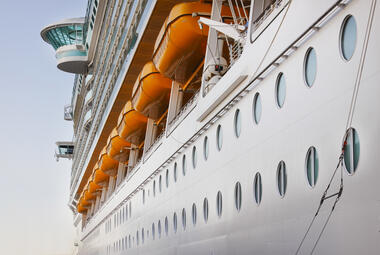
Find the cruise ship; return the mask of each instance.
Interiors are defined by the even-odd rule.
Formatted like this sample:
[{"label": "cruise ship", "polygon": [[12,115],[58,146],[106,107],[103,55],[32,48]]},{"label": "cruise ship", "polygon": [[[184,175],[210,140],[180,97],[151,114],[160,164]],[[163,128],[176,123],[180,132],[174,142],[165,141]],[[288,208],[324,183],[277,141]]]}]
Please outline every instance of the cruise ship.
[{"label": "cruise ship", "polygon": [[64,119],[73,123],[73,140],[57,142],[56,157],[72,160],[69,206],[72,211],[77,236],[74,245],[74,254],[86,255],[155,254],[186,254],[219,255],[242,254],[380,254],[380,173],[376,160],[379,156],[380,126],[380,5],[375,0],[89,0],[85,16],[67,19],[45,27],[41,32],[42,39],[54,48],[58,69],[75,75],[71,101],[64,108]]}]

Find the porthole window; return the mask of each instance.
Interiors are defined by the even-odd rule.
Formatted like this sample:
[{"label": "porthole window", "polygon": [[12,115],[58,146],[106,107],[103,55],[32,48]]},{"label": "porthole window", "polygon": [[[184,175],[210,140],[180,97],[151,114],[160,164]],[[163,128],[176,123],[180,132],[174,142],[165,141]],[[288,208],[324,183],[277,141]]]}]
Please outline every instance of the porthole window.
[{"label": "porthole window", "polygon": [[153,196],[157,195],[156,194],[156,182],[154,179],[153,184]]},{"label": "porthole window", "polygon": [[355,173],[356,172],[359,160],[360,152],[360,146],[359,137],[357,132],[354,128],[350,128],[346,134],[345,140],[346,146],[345,144],[344,155],[344,165],[347,172],[351,175]]},{"label": "porthole window", "polygon": [[217,214],[220,218],[222,214],[222,194],[219,190],[217,194],[216,205]]},{"label": "porthole window", "polygon": [[152,234],[152,239],[155,240],[155,225],[156,224],[152,223],[152,232],[151,230]]},{"label": "porthole window", "polygon": [[207,160],[208,158],[209,152],[208,137],[206,136],[204,137],[203,146],[203,151],[204,159]]},{"label": "porthole window", "polygon": [[197,162],[197,155],[196,146],[193,146],[192,153],[192,164],[194,169],[196,168]]},{"label": "porthole window", "polygon": [[276,98],[277,106],[281,108],[282,108],[283,105],[285,101],[286,91],[286,85],[285,78],[283,73],[280,73],[277,78],[276,83]]},{"label": "porthole window", "polygon": [[169,229],[168,223],[168,219],[169,218],[165,217],[165,224],[164,222],[165,226],[165,233],[167,237],[168,235],[168,227]]},{"label": "porthole window", "polygon": [[194,226],[196,225],[197,217],[197,211],[195,203],[193,203],[192,208],[192,221]]},{"label": "porthole window", "polygon": [[184,231],[186,228],[186,212],[184,207],[182,210],[182,224]]},{"label": "porthole window", "polygon": [[240,136],[241,130],[241,116],[240,111],[238,108],[235,112],[234,120],[234,124],[235,136],[238,137]]},{"label": "porthole window", "polygon": [[242,195],[241,186],[240,182],[237,182],[235,186],[234,196],[235,198],[235,208],[238,210],[236,211],[240,211],[242,203]]},{"label": "porthole window", "polygon": [[167,169],[166,172],[166,188],[170,187],[169,186],[169,169]]},{"label": "porthole window", "polygon": [[207,222],[208,220],[209,210],[208,199],[206,198],[205,197],[203,203],[203,207],[204,221]]},{"label": "porthole window", "polygon": [[159,191],[161,194],[162,190],[162,177],[160,174],[159,179]]},{"label": "porthole window", "polygon": [[223,143],[223,134],[221,125],[218,125],[216,134],[217,142],[216,140],[217,144],[217,149],[220,151],[222,147]]},{"label": "porthole window", "polygon": [[177,231],[177,215],[175,212],[173,215],[173,225],[174,233],[178,232]]},{"label": "porthole window", "polygon": [[315,48],[309,48],[306,53],[305,57],[304,66],[304,75],[305,81],[308,87],[312,87],[314,83],[316,76],[317,62],[316,53],[314,49]]},{"label": "porthole window", "polygon": [[256,93],[254,98],[253,105],[253,110],[252,108],[254,122],[257,124],[259,124],[260,120],[261,120],[262,108],[261,98],[259,93]]},{"label": "porthole window", "polygon": [[261,175],[260,173],[256,173],[254,180],[254,196],[255,200],[258,205],[261,203],[262,195],[262,182]]},{"label": "porthole window", "polygon": [[280,161],[277,168],[277,184],[279,193],[281,197],[284,197],[285,193],[286,193],[287,181],[286,166],[284,161]]},{"label": "porthole window", "polygon": [[183,155],[182,160],[182,171],[184,177],[186,175],[187,165],[186,159],[186,155]]},{"label": "porthole window", "polygon": [[313,187],[315,186],[318,178],[319,165],[319,161],[317,152],[315,148],[313,146],[308,149],[306,157],[305,166],[306,170],[307,180],[310,186]]},{"label": "porthole window", "polygon": [[161,226],[161,222],[159,219],[157,227],[158,229],[158,237],[161,238],[161,229],[162,231]]},{"label": "porthole window", "polygon": [[351,59],[354,53],[356,47],[357,33],[357,27],[355,19],[352,15],[348,15],[343,22],[340,35],[340,47],[341,53],[343,57],[347,61]]},{"label": "porthole window", "polygon": [[174,182],[178,181],[177,180],[177,167],[178,169],[177,164],[175,161],[173,171]]}]

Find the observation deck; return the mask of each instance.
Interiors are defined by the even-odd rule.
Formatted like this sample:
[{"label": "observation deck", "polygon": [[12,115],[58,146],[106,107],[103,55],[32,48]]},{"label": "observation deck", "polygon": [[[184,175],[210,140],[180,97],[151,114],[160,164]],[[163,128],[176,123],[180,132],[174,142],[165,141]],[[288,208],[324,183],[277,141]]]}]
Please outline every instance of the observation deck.
[{"label": "observation deck", "polygon": [[67,19],[57,23],[48,26],[44,28],[41,32],[41,36],[46,43],[50,44],[54,48],[56,52],[57,66],[60,70],[71,73],[79,74],[83,74],[87,72],[88,63],[87,50],[84,45],[84,30],[85,18],[73,18],[71,19]]}]

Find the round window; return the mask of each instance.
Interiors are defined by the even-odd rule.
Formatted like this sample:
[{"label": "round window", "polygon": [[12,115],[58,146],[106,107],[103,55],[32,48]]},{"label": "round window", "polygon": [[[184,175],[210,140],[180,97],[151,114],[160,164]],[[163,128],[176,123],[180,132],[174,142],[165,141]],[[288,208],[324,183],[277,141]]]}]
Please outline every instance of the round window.
[{"label": "round window", "polygon": [[208,159],[209,151],[208,138],[206,135],[204,138],[203,145],[203,149],[204,159],[206,160]]},{"label": "round window", "polygon": [[217,214],[220,218],[222,214],[222,194],[219,190],[217,194],[216,203]]},{"label": "round window", "polygon": [[165,224],[164,222],[165,226],[165,231],[167,237],[168,234],[168,230],[169,228],[168,223],[168,219],[169,218],[165,217]]},{"label": "round window", "polygon": [[153,196],[157,195],[156,194],[156,182],[154,179],[153,184]]},{"label": "round window", "polygon": [[159,219],[158,223],[157,228],[158,226],[158,235],[160,239],[161,237],[161,229],[162,231],[161,227],[161,223]]},{"label": "round window", "polygon": [[307,180],[310,186],[313,187],[315,186],[318,178],[319,165],[319,161],[317,152],[315,148],[313,146],[308,149],[306,157],[305,166],[307,178]]},{"label": "round window", "polygon": [[162,190],[162,177],[160,174],[159,181],[159,191],[161,194]]},{"label": "round window", "polygon": [[182,171],[184,177],[186,175],[187,165],[186,159],[186,155],[183,155],[182,160]]},{"label": "round window", "polygon": [[174,163],[173,172],[174,182],[178,181],[177,180],[177,163],[176,162]]},{"label": "round window", "polygon": [[174,233],[178,232],[177,231],[177,215],[175,212],[173,215],[173,225]]},{"label": "round window", "polygon": [[196,168],[197,162],[197,155],[196,146],[194,146],[192,150],[192,164],[194,169]]},{"label": "round window", "polygon": [[197,211],[195,203],[193,203],[192,208],[192,219],[193,225],[196,225],[197,217]]},{"label": "round window", "polygon": [[236,137],[239,137],[241,132],[241,116],[240,111],[238,108],[235,112],[234,121],[234,128]]},{"label": "round window", "polygon": [[222,147],[223,143],[223,134],[221,125],[218,125],[217,130],[217,149],[220,151]]},{"label": "round window", "polygon": [[347,61],[351,59],[354,53],[356,47],[357,33],[357,27],[356,22],[354,17],[350,15],[348,15],[343,22],[340,35],[340,47],[341,53],[343,57]]},{"label": "round window", "polygon": [[262,195],[262,182],[261,175],[258,171],[258,173],[256,173],[254,180],[254,196],[255,200],[258,205],[261,203]]},{"label": "round window", "polygon": [[259,93],[256,93],[254,98],[253,105],[253,118],[255,123],[258,124],[260,121],[261,120],[262,108],[261,98]]},{"label": "round window", "polygon": [[314,83],[316,77],[317,61],[316,53],[314,49],[315,48],[309,48],[306,53],[305,57],[304,66],[304,73],[305,81],[308,87],[312,87]]},{"label": "round window", "polygon": [[276,100],[278,107],[282,107],[285,101],[286,91],[286,85],[285,78],[283,73],[280,73],[277,78],[276,83]]},{"label": "round window", "polygon": [[206,223],[208,220],[209,210],[208,199],[206,198],[204,198],[203,205],[203,209],[204,219]]},{"label": "round window", "polygon": [[277,168],[277,184],[279,193],[281,197],[285,197],[284,196],[286,192],[287,185],[287,181],[286,166],[284,161],[280,161]]},{"label": "round window", "polygon": [[347,172],[351,175],[355,173],[356,172],[359,160],[360,152],[360,146],[359,137],[356,130],[354,128],[350,128],[347,132],[344,141],[345,139],[344,159],[344,165]]},{"label": "round window", "polygon": [[183,208],[182,213],[182,224],[184,231],[186,228],[186,213],[185,208]]},{"label": "round window", "polygon": [[241,186],[240,182],[237,182],[235,186],[234,197],[235,195],[235,208],[238,210],[236,211],[240,211],[242,203],[242,193]]}]

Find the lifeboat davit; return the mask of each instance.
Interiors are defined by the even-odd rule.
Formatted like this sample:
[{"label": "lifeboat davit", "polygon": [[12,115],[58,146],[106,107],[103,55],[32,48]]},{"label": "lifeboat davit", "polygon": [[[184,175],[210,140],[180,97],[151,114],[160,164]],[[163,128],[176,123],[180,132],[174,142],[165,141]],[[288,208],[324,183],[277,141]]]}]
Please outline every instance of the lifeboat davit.
[{"label": "lifeboat davit", "polygon": [[136,81],[134,85],[132,99],[132,104],[133,108],[140,112],[147,117],[154,119],[158,119],[166,109],[168,107],[170,96],[170,91],[172,83],[171,79],[167,78],[160,73],[154,65],[152,61],[145,64]]},{"label": "lifeboat davit", "polygon": [[147,121],[147,117],[143,115],[139,112],[134,109],[131,101],[128,101],[124,107],[119,117],[117,128],[118,133],[120,137],[133,144],[137,146],[141,144],[144,139]]},{"label": "lifeboat davit", "polygon": [[99,169],[103,172],[108,175],[114,176],[116,175],[119,162],[110,157],[107,153],[107,150],[106,145],[101,152],[100,156],[99,157]]},{"label": "lifeboat davit", "polygon": [[108,139],[106,150],[107,150],[107,154],[113,159],[118,161],[124,163],[128,161],[129,153],[129,149],[131,145],[131,144],[119,136],[119,135],[116,128],[114,128],[111,133]]}]

